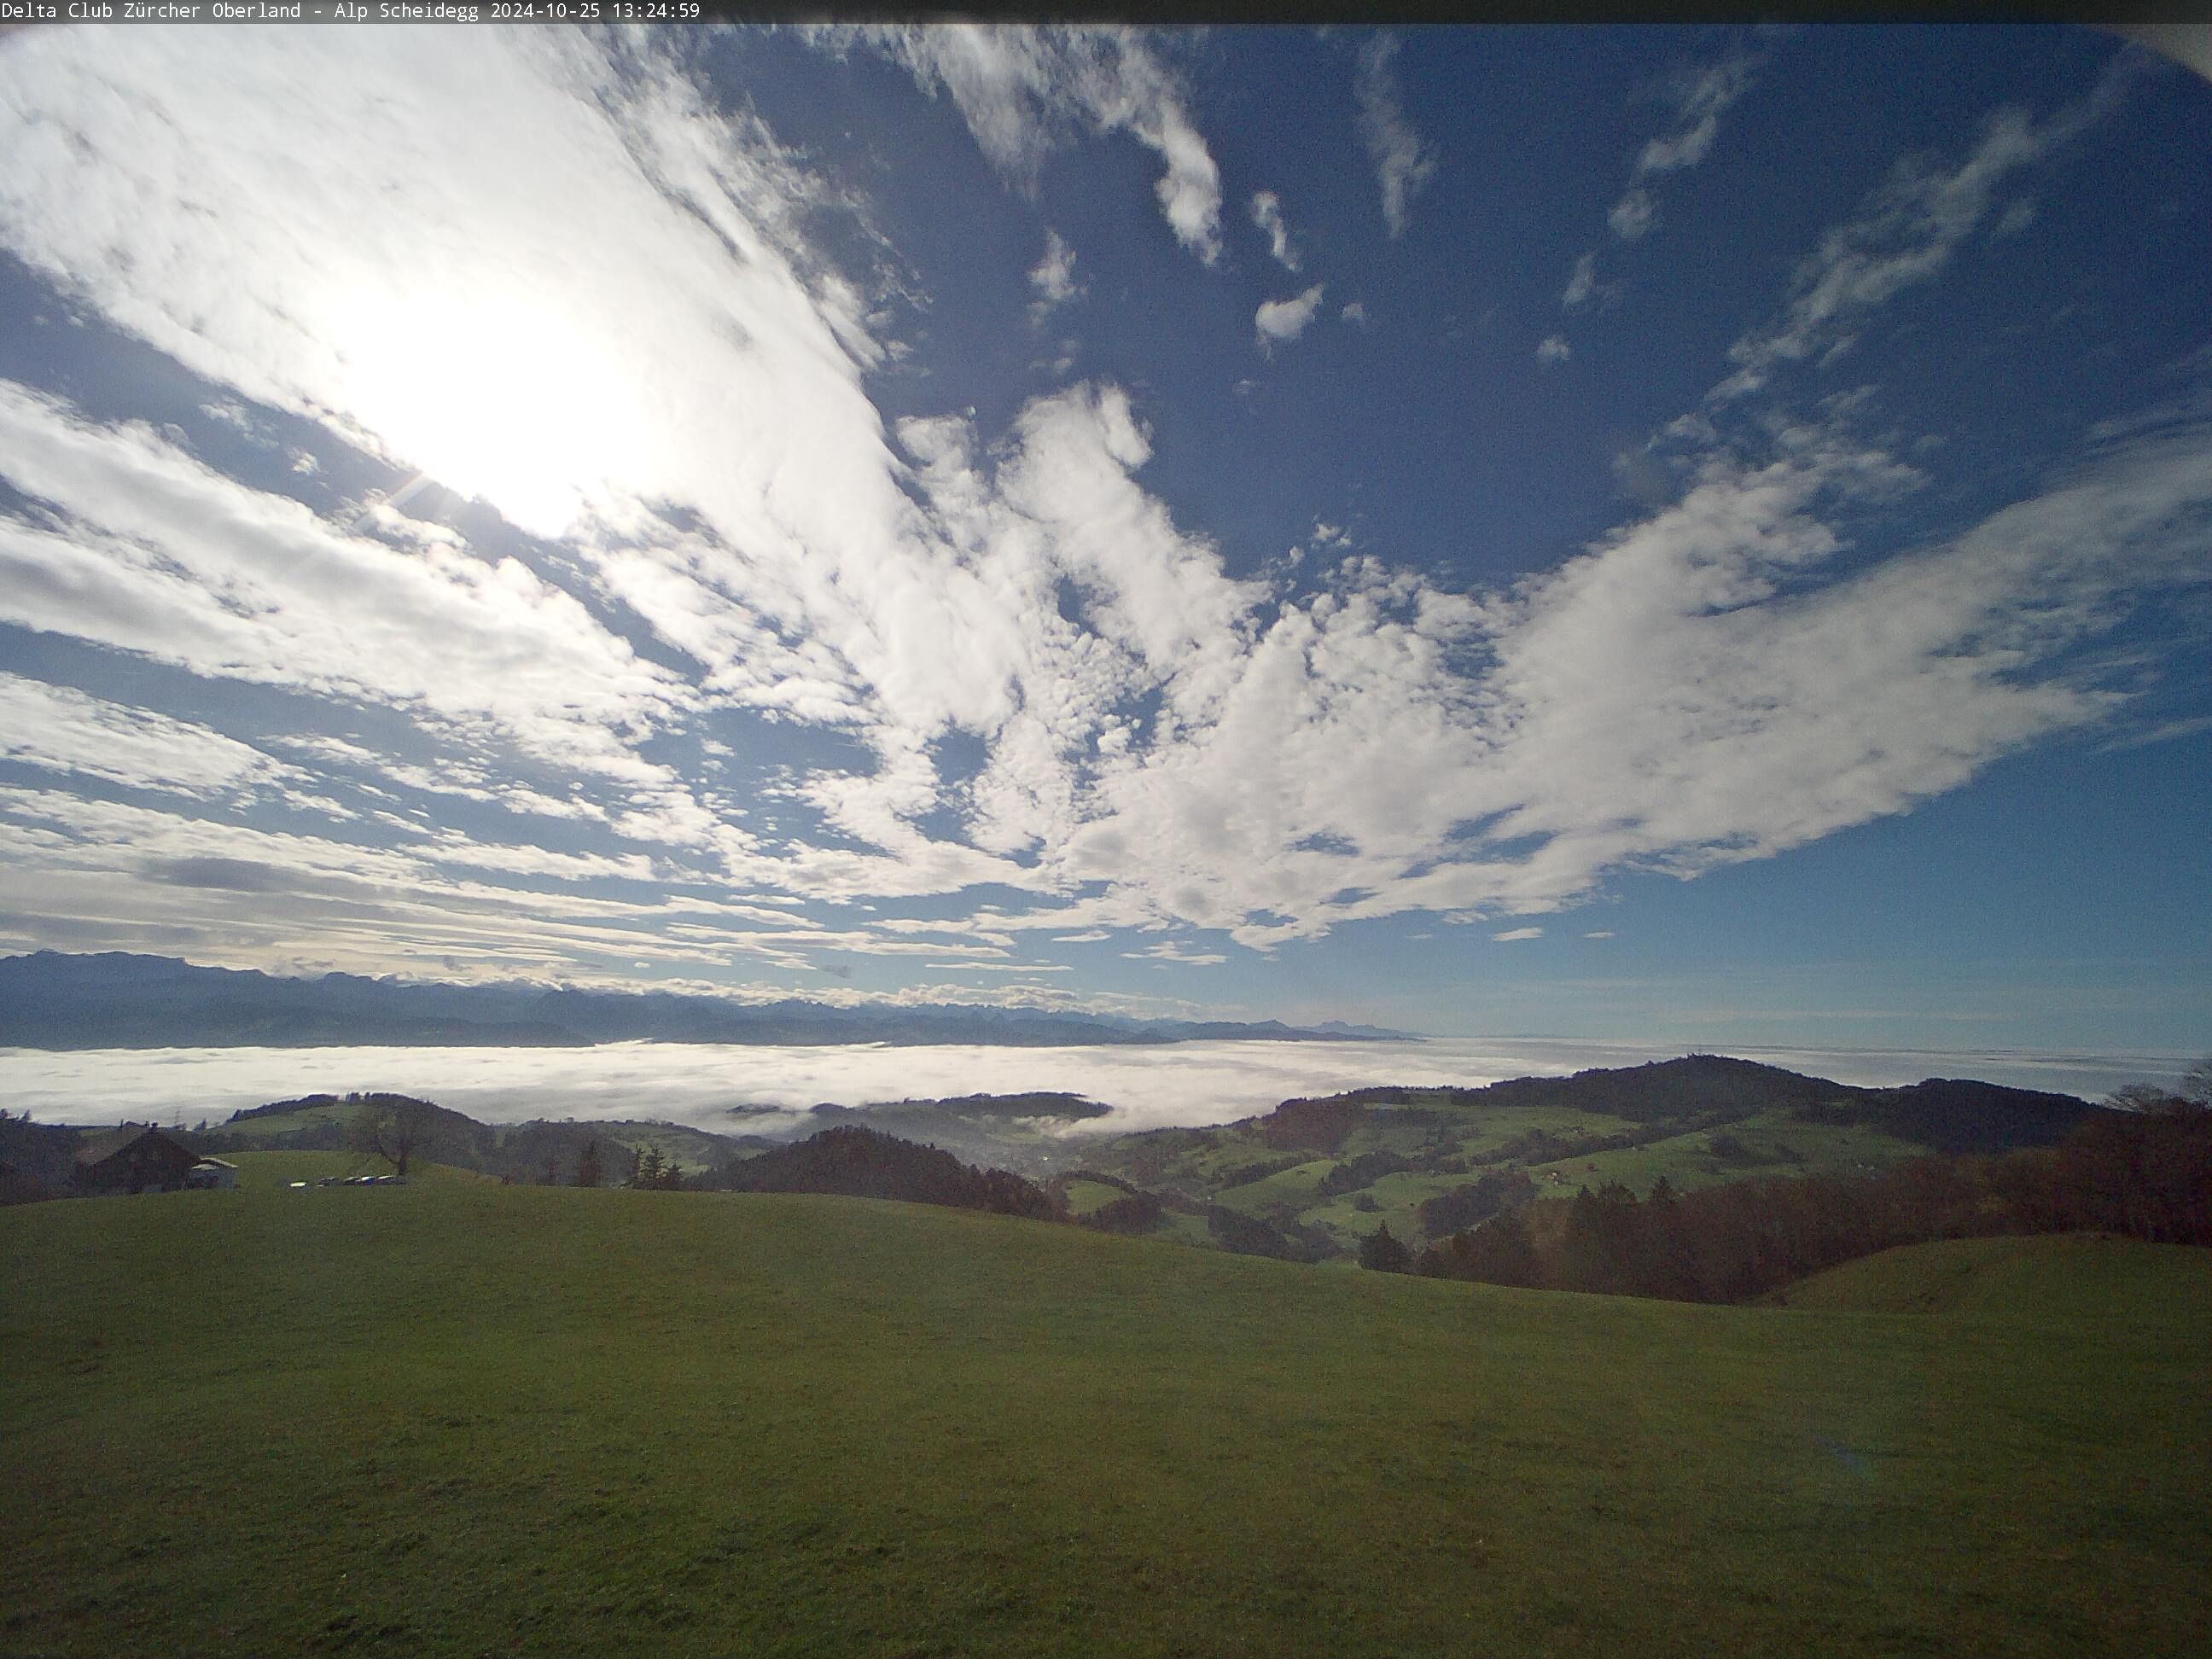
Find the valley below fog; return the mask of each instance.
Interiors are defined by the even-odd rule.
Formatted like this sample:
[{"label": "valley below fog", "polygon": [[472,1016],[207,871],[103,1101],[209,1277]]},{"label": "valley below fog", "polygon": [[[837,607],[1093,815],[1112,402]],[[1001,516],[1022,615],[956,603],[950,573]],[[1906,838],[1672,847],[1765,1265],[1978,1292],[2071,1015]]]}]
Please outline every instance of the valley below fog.
[{"label": "valley below fog", "polygon": [[[774,1115],[732,1119],[732,1108],[793,1115],[824,1102],[852,1106],[887,1100],[1046,1091],[1079,1094],[1114,1109],[1080,1126],[1082,1134],[1214,1124],[1267,1112],[1282,1100],[1378,1085],[1486,1085],[1506,1078],[1628,1066],[1678,1056],[1692,1046],[1550,1039],[1445,1038],[1401,1042],[1197,1042],[1145,1047],[790,1046],[626,1042],[586,1048],[257,1047],[71,1050],[0,1049],[0,1106],[51,1122],[218,1121],[237,1109],[310,1093],[380,1090],[419,1096],[495,1124],[539,1118],[655,1118],[720,1131],[777,1132]],[[1723,1052],[1846,1084],[1884,1087],[1936,1077],[1960,1078],[2097,1098],[2124,1082],[2175,1075],[2188,1057],[2167,1053],[1729,1047]]]}]

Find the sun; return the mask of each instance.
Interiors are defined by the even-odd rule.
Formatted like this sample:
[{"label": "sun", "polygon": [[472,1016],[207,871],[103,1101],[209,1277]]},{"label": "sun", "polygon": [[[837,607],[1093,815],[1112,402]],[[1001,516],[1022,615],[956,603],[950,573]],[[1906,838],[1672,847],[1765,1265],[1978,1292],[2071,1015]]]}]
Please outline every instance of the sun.
[{"label": "sun", "polygon": [[344,310],[340,352],[348,368],[345,417],[374,437],[389,457],[461,495],[483,500],[529,534],[556,539],[568,533],[590,504],[633,479],[646,442],[641,398],[612,339],[567,307],[543,301],[440,293],[402,300],[388,296],[362,298]]}]

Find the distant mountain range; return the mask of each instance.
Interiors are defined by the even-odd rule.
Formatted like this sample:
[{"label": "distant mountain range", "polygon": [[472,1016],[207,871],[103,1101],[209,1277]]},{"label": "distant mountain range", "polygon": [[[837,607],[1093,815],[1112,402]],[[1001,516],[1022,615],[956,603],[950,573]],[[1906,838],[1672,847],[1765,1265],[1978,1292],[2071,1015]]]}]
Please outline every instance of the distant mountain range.
[{"label": "distant mountain range", "polygon": [[657,992],[604,992],[512,983],[461,986],[333,974],[307,979],[198,966],[174,958],[122,953],[82,955],[41,951],[0,959],[0,1045],[45,1048],[342,1045],[573,1046],[635,1040],[748,1044],[977,1044],[1024,1046],[1169,1043],[1200,1040],[1307,1041],[1413,1041],[1410,1034],[1332,1021],[1311,1028],[1258,1023],[1142,1020],[1077,1012],[952,1005],[841,1007],[797,999],[765,1003]]}]

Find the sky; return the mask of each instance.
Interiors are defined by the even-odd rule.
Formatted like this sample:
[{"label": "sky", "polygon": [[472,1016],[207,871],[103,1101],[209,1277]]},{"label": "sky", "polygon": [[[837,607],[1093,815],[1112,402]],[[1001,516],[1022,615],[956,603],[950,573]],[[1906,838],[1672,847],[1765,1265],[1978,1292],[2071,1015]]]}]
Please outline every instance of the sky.
[{"label": "sky", "polygon": [[137,951],[271,971],[716,989],[750,998],[999,1003],[1644,1042],[2201,1050],[2212,1023],[2212,83],[2116,36],[2072,27],[1086,30],[1019,27],[157,29],[25,28],[0,40],[0,950]]}]

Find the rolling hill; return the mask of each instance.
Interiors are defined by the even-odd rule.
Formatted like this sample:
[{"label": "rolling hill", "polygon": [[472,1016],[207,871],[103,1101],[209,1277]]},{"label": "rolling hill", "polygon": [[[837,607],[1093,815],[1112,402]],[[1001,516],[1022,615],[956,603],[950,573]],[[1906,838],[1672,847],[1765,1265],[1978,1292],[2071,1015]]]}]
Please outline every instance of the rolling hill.
[{"label": "rolling hill", "polygon": [[0,1649],[49,1653],[1003,1655],[1881,1655],[2160,1656],[2193,1652],[2212,1602],[2203,1570],[2212,1535],[2197,1478],[2212,1454],[2203,1356],[2212,1345],[2205,1255],[2184,1278],[2157,1268],[2158,1321],[2086,1323],[2046,1277],[2051,1316],[2033,1322],[1638,1303],[1296,1267],[968,1212],[817,1196],[597,1192],[424,1181],[406,1188],[242,1190],[35,1206],[0,1212]]},{"label": "rolling hill", "polygon": [[2212,1253],[2183,1245],[2151,1243],[2101,1235],[2073,1234],[1948,1240],[1896,1249],[1855,1260],[1799,1281],[1769,1299],[1776,1305],[1812,1311],[1942,1314],[2088,1329],[2116,1322],[2155,1328],[2171,1322],[2179,1305],[2212,1305]]},{"label": "rolling hill", "polygon": [[1614,1181],[1646,1192],[1663,1176],[1678,1192],[1757,1176],[1861,1173],[1928,1153],[1990,1153],[2056,1142],[2099,1109],[2074,1097],[1943,1079],[1887,1090],[1856,1087],[1727,1056],[1696,1055],[1638,1066],[1510,1080],[1479,1089],[1370,1088],[1322,1099],[1287,1101],[1270,1114],[1209,1129],[1171,1129],[1073,1143],[1066,1156],[1087,1169],[1122,1177],[1175,1202],[1225,1210],[1273,1230],[1310,1255],[1346,1250],[1381,1225],[1414,1244],[1450,1234],[1533,1196],[1567,1194]]}]

